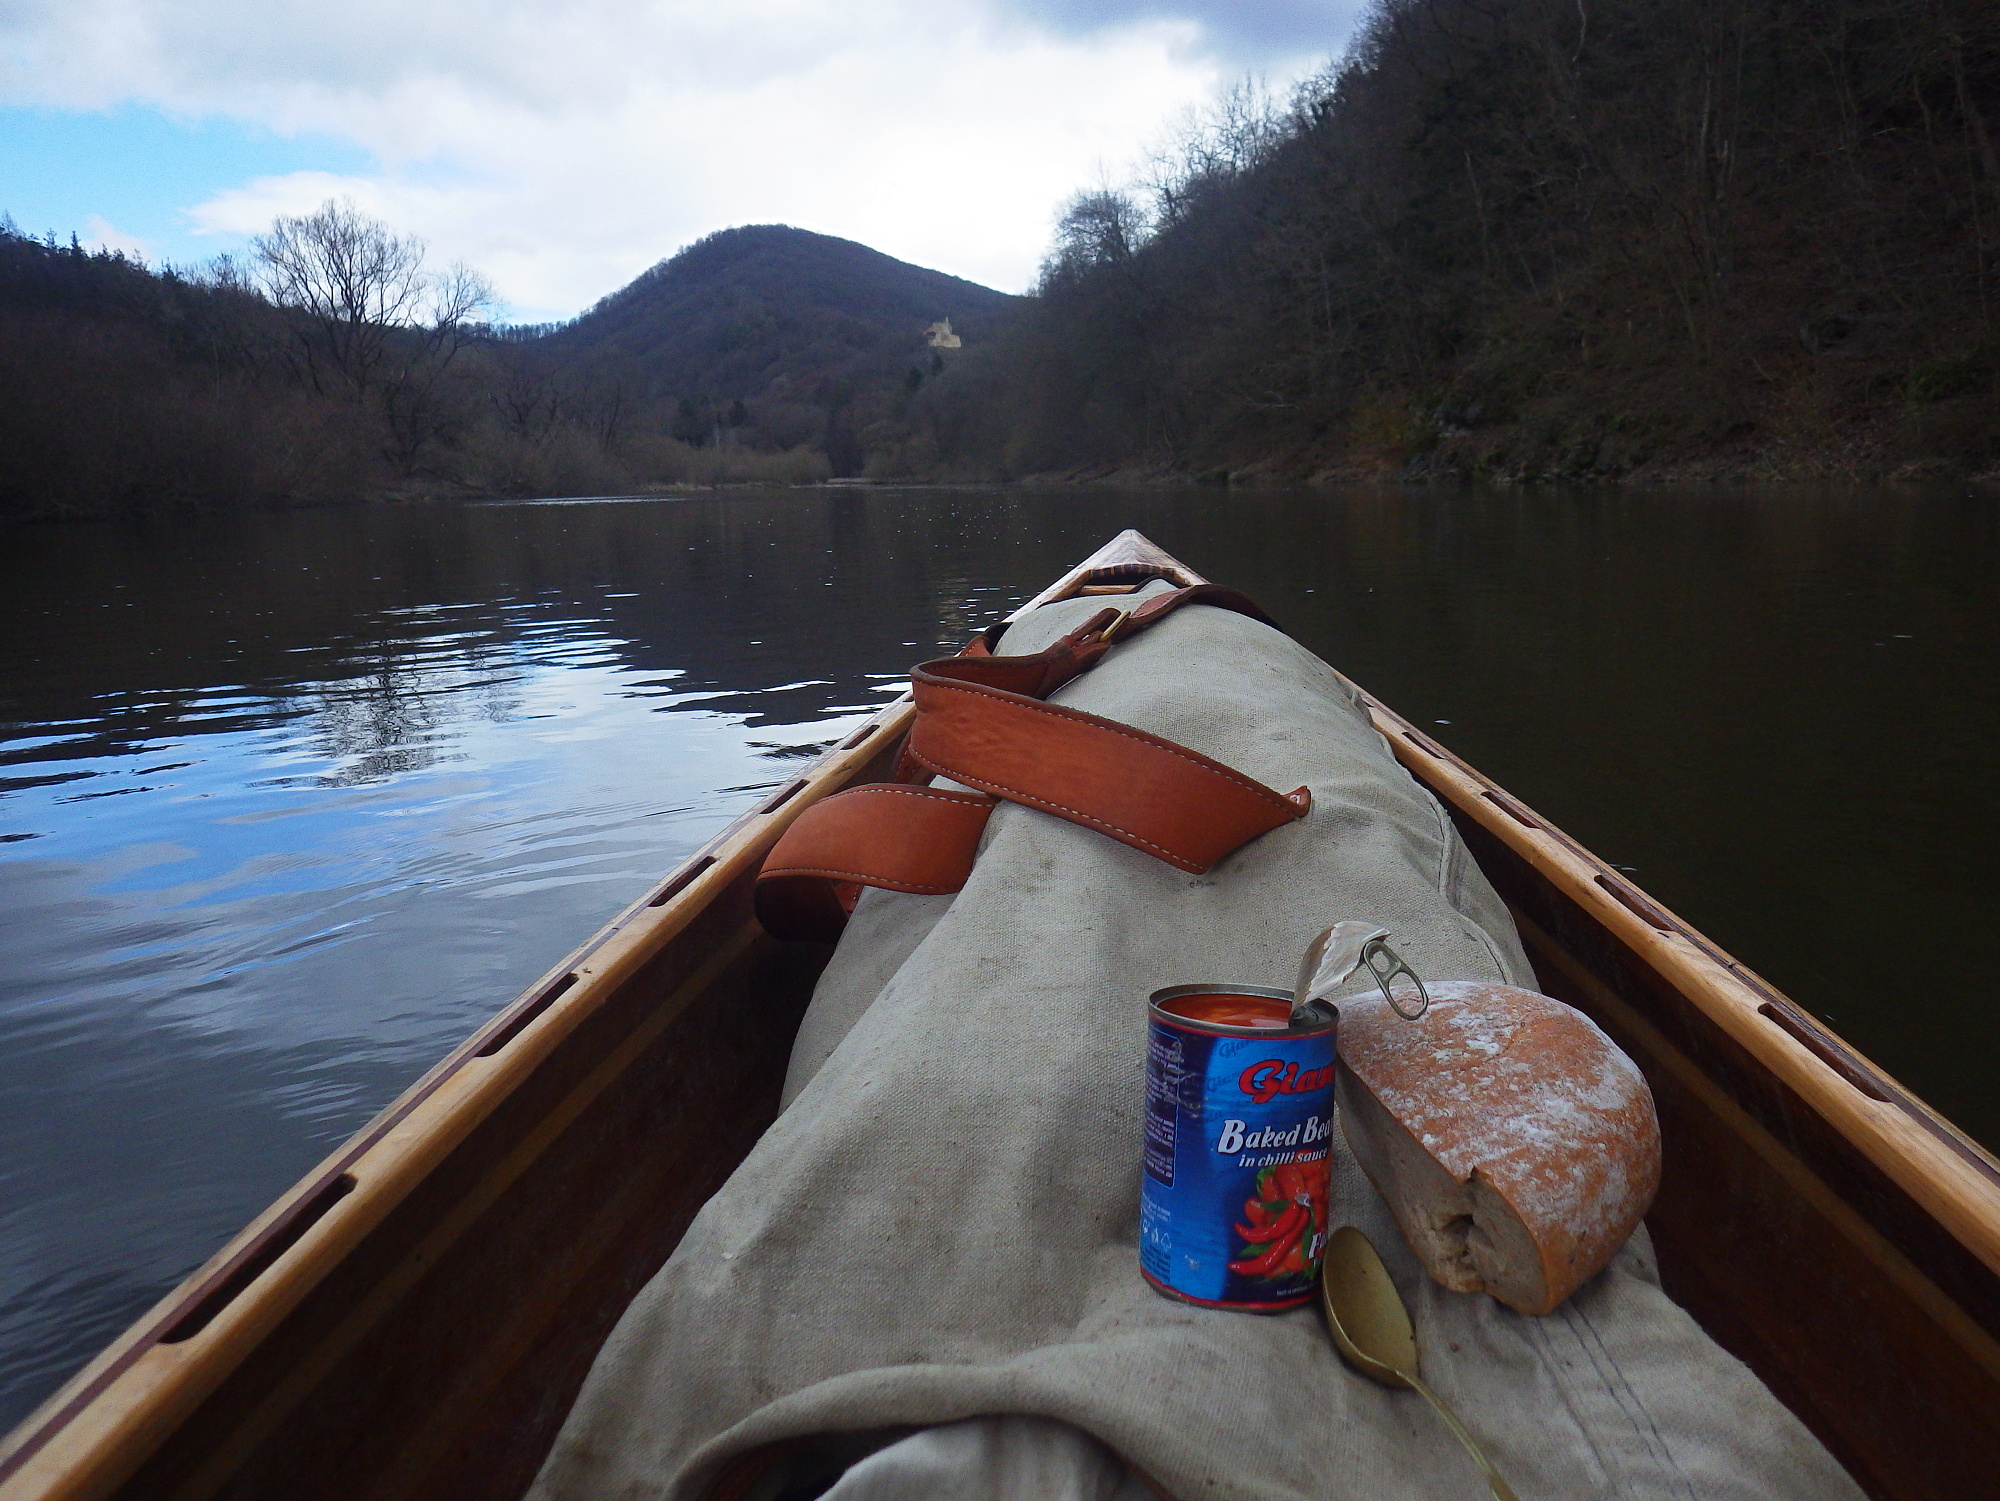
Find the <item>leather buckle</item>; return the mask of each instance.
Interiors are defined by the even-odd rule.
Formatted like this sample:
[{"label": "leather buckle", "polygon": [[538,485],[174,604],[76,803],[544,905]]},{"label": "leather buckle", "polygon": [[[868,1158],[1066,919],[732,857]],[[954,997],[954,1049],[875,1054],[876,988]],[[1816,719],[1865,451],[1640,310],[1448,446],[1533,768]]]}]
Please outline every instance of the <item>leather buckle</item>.
[{"label": "leather buckle", "polygon": [[1066,644],[1077,650],[1107,643],[1126,618],[1124,613],[1112,607],[1106,607],[1098,612],[1066,639]]}]

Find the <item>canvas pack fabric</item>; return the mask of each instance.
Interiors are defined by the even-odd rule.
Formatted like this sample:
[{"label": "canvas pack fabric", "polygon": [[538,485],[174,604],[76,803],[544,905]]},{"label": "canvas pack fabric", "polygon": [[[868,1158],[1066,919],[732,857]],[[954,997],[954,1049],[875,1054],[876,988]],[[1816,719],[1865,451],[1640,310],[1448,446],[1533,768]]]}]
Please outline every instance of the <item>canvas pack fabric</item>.
[{"label": "canvas pack fabric", "polygon": [[[1239,615],[1197,606],[1124,645],[1052,699],[1176,740],[1272,786],[1311,785],[1313,812],[1250,843],[1202,876],[1184,873],[1090,830],[1011,803],[994,811],[969,882],[949,897],[865,892],[796,1040],[784,1112],[635,1301],[606,1345],[531,1495],[539,1501],[701,1497],[743,1457],[806,1435],[909,1431],[1000,1413],[1054,1419],[1087,1432],[1168,1495],[1191,1501],[1413,1501],[1480,1494],[1476,1473],[1420,1399],[1366,1382],[1341,1365],[1314,1309],[1263,1317],[1193,1308],[1159,1296],[1138,1276],[1136,1242],[1146,996],[1158,987],[1209,980],[1288,986],[1308,939],[1336,918],[1378,920],[1425,978],[1535,984],[1507,915],[1431,798],[1409,778],[1330,669],[1280,632]],[[1536,1319],[1431,1284],[1406,1251],[1383,1204],[1336,1136],[1333,1214],[1371,1235],[1413,1309],[1426,1377],[1469,1421],[1523,1497],[1832,1501],[1861,1494],[1797,1421],[1662,1293],[1643,1234],[1556,1314]],[[1043,607],[1010,630],[1001,651],[1035,652],[1103,606],[1102,598]]]}]

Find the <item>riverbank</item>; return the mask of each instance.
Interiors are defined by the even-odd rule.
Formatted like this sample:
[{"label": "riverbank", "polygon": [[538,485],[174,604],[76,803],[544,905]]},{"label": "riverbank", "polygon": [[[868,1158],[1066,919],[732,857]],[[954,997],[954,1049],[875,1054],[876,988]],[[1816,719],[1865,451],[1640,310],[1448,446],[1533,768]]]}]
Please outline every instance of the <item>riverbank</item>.
[{"label": "riverbank", "polygon": [[1025,476],[1016,483],[1123,487],[1196,486],[1340,486],[1357,484],[1480,483],[1506,487],[1589,483],[1637,487],[1831,483],[1844,485],[1936,487],[1941,484],[1971,486],[2000,498],[2000,463],[1981,466],[1953,453],[1912,454],[1902,442],[1896,418],[1885,419],[1834,437],[1752,433],[1733,435],[1709,445],[1676,444],[1666,452],[1631,454],[1588,432],[1565,443],[1514,425],[1430,435],[1412,449],[1377,447],[1329,457],[1312,451],[1280,453],[1198,469],[1170,465],[1116,464],[1084,465]]},{"label": "riverbank", "polygon": [[1148,462],[1115,459],[1042,468],[1029,478],[1046,483],[1153,484],[1337,484],[1422,481],[1478,482],[1502,485],[1601,483],[1656,485],[1737,483],[1956,484],[2000,487],[2000,400],[1993,367],[1983,356],[1954,361],[1914,362],[1900,346],[1835,362],[1830,370],[1807,352],[1791,363],[1749,359],[1699,380],[1672,366],[1635,373],[1615,366],[1545,378],[1542,396],[1510,405],[1465,396],[1469,374],[1444,370],[1430,393],[1364,391],[1302,435],[1293,421],[1264,421],[1254,437],[1217,423],[1174,459]]}]

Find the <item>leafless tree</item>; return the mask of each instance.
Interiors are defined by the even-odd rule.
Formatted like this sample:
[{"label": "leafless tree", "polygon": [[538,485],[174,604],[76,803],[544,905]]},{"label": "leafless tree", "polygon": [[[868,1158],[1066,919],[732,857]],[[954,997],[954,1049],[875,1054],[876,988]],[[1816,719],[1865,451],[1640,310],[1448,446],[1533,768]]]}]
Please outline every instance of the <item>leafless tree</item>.
[{"label": "leafless tree", "polygon": [[1071,279],[1097,268],[1117,265],[1127,261],[1143,242],[1147,230],[1140,207],[1126,194],[1106,187],[1077,194],[1070,199],[1058,221],[1052,251],[1041,271],[1044,285]]},{"label": "leafless tree", "polygon": [[[425,243],[413,236],[397,236],[385,224],[362,214],[351,199],[329,200],[311,214],[278,217],[269,233],[252,240],[264,287],[273,302],[302,314],[300,351],[305,372],[316,390],[343,389],[360,398],[388,383],[391,387],[407,384],[410,361],[392,359],[399,337],[421,358],[450,360],[472,316],[493,298],[489,286],[461,263],[436,276],[424,271]],[[404,331],[418,333],[413,346]]]},{"label": "leafless tree", "polygon": [[1269,91],[1262,79],[1254,76],[1237,80],[1205,107],[1189,107],[1170,125],[1166,137],[1151,150],[1139,184],[1152,200],[1157,224],[1165,228],[1186,216],[1205,193],[1220,189],[1265,161],[1292,136],[1294,121]]},{"label": "leafless tree", "polygon": [[414,320],[426,288],[422,270],[424,248],[418,239],[394,236],[385,225],[362,215],[351,200],[329,200],[311,214],[278,217],[269,233],[252,239],[266,289],[273,301],[305,315],[301,351],[306,371],[316,390],[340,382],[358,396],[367,392],[394,327]]}]

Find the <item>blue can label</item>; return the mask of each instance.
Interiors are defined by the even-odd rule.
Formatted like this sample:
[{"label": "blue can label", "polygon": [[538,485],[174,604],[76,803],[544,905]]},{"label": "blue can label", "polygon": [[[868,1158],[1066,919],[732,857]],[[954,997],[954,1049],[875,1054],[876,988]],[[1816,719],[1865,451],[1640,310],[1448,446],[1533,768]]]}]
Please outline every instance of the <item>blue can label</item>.
[{"label": "blue can label", "polygon": [[1335,1039],[1332,1029],[1309,1035],[1225,1035],[1161,1020],[1157,1013],[1149,1019],[1140,1237],[1141,1270],[1149,1281],[1177,1296],[1202,1304],[1265,1311],[1298,1305],[1311,1297],[1328,1227],[1328,1181],[1334,1105]]}]

